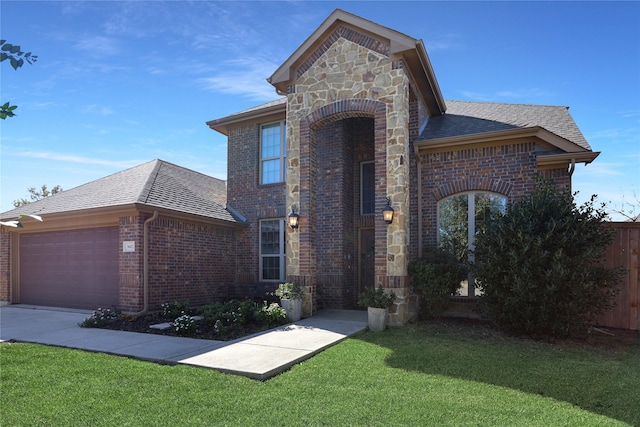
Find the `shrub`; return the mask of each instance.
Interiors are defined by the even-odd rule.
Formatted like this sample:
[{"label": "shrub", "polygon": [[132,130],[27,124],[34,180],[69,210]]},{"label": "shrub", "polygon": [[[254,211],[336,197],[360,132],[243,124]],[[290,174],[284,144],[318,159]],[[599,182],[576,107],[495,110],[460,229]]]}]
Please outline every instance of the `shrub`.
[{"label": "shrub", "polygon": [[389,293],[385,292],[384,288],[380,285],[378,285],[378,288],[370,287],[366,287],[362,293],[359,296],[358,304],[363,307],[388,308],[392,305],[396,298],[396,294],[392,291]]},{"label": "shrub", "polygon": [[217,330],[226,330],[233,325],[243,325],[253,321],[255,318],[255,313],[256,309],[255,304],[251,301],[246,301],[232,300],[224,303],[216,303],[205,306],[201,308],[200,312],[205,322],[212,325],[216,325]]},{"label": "shrub", "polygon": [[89,328],[95,327],[96,328],[104,326],[121,315],[121,311],[115,307],[111,309],[98,308],[88,317],[78,324],[79,326]]},{"label": "shrub", "polygon": [[517,203],[508,205],[505,214],[492,217],[483,232],[477,236],[474,268],[488,315],[500,325],[516,333],[544,336],[568,336],[585,332],[600,314],[612,306],[619,282],[624,273],[622,268],[606,269],[603,263],[604,254],[612,239],[611,229],[606,226],[607,215],[602,208],[595,208],[595,196],[583,205],[577,208],[570,191],[557,191],[553,182],[539,179],[534,192]]},{"label": "shrub", "polygon": [[275,303],[269,304],[265,301],[263,305],[256,313],[257,318],[262,324],[267,325],[277,324],[283,322],[286,318],[286,312],[279,304]]},{"label": "shrub", "polygon": [[454,254],[435,246],[426,246],[423,251],[423,255],[420,260],[412,262],[409,266],[409,274],[412,279],[414,292],[420,296],[421,309],[420,313],[422,317],[430,318],[438,316],[450,306],[450,296],[457,294],[463,280],[467,279],[468,271],[468,266],[459,262]]},{"label": "shrub", "polygon": [[277,289],[271,294],[278,297],[282,299],[295,299],[303,297],[303,290],[301,286],[297,283],[292,283],[286,282],[288,283],[280,283]]},{"label": "shrub", "polygon": [[173,301],[175,302],[165,303],[161,304],[162,316],[169,319],[174,319],[184,314],[188,313],[190,308],[188,302],[183,302]]}]

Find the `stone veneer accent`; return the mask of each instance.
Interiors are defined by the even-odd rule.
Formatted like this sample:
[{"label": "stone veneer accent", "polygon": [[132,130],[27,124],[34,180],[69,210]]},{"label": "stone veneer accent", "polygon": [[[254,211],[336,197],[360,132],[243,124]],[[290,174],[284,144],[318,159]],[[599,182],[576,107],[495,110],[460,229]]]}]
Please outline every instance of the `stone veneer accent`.
[{"label": "stone veneer accent", "polygon": [[[383,53],[387,50],[376,41],[350,30],[349,40],[336,32],[307,59],[297,71],[298,78],[287,97],[287,211],[295,204],[301,214],[300,232],[288,234],[287,260],[288,274],[307,286],[314,287],[318,272],[314,270],[316,253],[312,236],[316,219],[314,210],[316,178],[315,131],[330,122],[352,117],[374,117],[375,138],[376,212],[381,211],[388,196],[395,211],[394,222],[388,226],[377,215],[375,221],[375,281],[403,296],[408,285],[407,272],[409,237],[409,127],[410,81],[404,70]],[[404,309],[396,308],[392,313],[392,323],[404,323],[407,319]],[[376,49],[369,48],[350,40],[363,41]]]}]

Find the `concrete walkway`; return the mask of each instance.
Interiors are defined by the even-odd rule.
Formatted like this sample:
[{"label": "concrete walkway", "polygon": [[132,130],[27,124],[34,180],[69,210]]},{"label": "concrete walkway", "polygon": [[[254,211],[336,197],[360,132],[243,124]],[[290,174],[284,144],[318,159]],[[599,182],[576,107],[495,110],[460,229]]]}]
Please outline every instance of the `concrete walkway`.
[{"label": "concrete walkway", "polygon": [[164,363],[183,364],[215,369],[223,372],[246,376],[254,379],[265,380],[282,372],[367,327],[367,311],[323,310],[312,317],[290,324],[229,342],[197,339],[79,327],[78,323],[90,315],[92,311],[21,305],[0,306],[0,341],[13,341],[36,343],[105,353]]}]

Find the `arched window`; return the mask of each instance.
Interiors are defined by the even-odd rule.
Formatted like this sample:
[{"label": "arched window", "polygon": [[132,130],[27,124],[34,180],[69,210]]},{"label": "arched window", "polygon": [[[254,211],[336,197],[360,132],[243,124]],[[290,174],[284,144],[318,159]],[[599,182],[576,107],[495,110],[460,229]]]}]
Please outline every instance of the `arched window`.
[{"label": "arched window", "polygon": [[[451,196],[438,202],[438,245],[455,254],[460,261],[473,260],[471,252],[473,251],[475,236],[481,231],[486,219],[493,213],[504,212],[507,200],[505,196],[487,192],[469,192]],[[471,284],[463,283],[462,296],[476,296],[480,293],[473,288],[473,280],[470,280]]]}]

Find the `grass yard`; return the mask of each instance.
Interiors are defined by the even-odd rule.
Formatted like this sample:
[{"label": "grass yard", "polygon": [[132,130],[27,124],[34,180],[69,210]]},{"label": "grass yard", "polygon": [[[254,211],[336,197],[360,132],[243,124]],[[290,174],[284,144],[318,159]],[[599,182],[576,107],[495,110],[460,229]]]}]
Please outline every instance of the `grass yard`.
[{"label": "grass yard", "polygon": [[577,426],[640,425],[640,344],[637,337],[627,348],[604,349],[564,343],[551,344],[509,337],[482,326],[425,323],[390,329],[383,333],[362,333],[346,340],[271,380],[261,382],[195,367],[161,365],[113,356],[28,344],[0,343],[0,422],[2,426],[106,426],[229,425],[252,426],[318,425],[445,426],[483,425],[494,426]]}]

